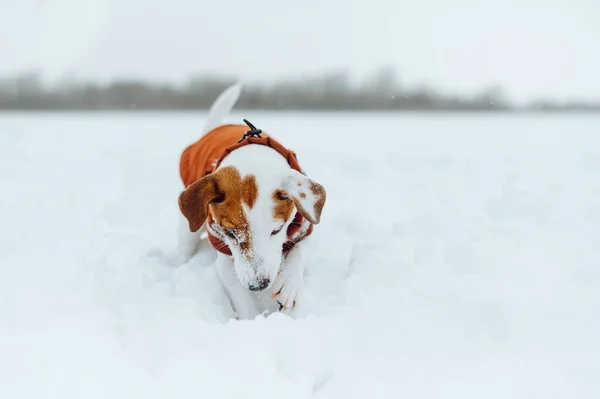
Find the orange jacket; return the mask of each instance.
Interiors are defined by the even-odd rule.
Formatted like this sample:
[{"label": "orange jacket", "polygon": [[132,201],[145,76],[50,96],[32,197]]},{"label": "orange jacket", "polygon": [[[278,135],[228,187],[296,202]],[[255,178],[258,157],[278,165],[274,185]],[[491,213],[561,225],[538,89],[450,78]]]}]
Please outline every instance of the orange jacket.
[{"label": "orange jacket", "polygon": [[222,125],[210,131],[204,135],[197,141],[186,148],[181,156],[180,169],[180,174],[183,182],[186,188],[194,182],[211,173],[216,169],[217,163],[225,152],[226,149],[236,144],[248,129],[248,126],[238,125]]},{"label": "orange jacket", "polygon": [[[288,162],[291,167],[303,174],[294,152],[287,149],[267,134],[261,131],[260,137],[248,137],[241,140],[248,130],[248,126],[227,124],[219,126],[205,134],[197,141],[189,146],[183,151],[180,162],[180,176],[186,188],[198,180],[215,171],[225,156],[244,145],[266,145],[278,151]],[[294,245],[312,232],[313,225],[303,218],[298,211],[287,230],[288,239],[283,246],[283,250],[286,254]],[[231,255],[230,249],[221,240],[214,236],[208,231],[209,240],[215,249],[227,255]],[[214,223],[209,211],[206,223]]]}]

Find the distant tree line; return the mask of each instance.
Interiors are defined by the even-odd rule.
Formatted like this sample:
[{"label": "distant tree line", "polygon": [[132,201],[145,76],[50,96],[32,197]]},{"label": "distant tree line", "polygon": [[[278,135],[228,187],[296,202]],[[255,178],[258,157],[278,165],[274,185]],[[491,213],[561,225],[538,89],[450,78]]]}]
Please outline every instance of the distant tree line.
[{"label": "distant tree line", "polygon": [[[489,88],[472,97],[443,95],[427,88],[407,89],[399,85],[394,71],[389,68],[383,68],[361,84],[353,84],[346,73],[331,73],[316,77],[274,82],[270,84],[259,84],[245,85],[243,94],[236,106],[241,109],[284,110],[316,110],[449,111],[524,111],[528,110],[547,111],[576,110],[600,111],[600,104],[586,104],[582,103],[560,104],[548,102],[539,102],[523,107],[510,105],[499,88]],[[121,80],[102,85],[88,82],[64,81],[51,87],[44,86],[40,77],[35,72],[8,78],[0,79],[0,110],[190,110],[207,109],[224,88],[234,83],[236,79],[213,76],[194,77],[182,85],[161,84],[143,81]]]}]

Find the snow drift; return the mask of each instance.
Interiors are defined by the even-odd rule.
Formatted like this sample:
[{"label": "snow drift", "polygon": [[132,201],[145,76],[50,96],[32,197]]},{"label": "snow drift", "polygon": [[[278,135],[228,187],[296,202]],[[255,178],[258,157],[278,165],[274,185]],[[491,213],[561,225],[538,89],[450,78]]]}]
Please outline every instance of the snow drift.
[{"label": "snow drift", "polygon": [[[296,151],[304,168],[328,189],[328,203],[312,237],[304,290],[295,314],[276,314],[247,322],[229,320],[232,311],[210,265],[214,257],[208,250],[181,267],[173,267],[179,193],[178,158],[185,145],[196,139],[205,121],[203,114],[1,114],[0,118],[0,398],[219,398],[223,397],[350,398],[599,398],[600,272],[600,117],[477,116],[288,114],[252,113],[251,119]],[[237,113],[230,118],[237,122],[250,115]]]}]

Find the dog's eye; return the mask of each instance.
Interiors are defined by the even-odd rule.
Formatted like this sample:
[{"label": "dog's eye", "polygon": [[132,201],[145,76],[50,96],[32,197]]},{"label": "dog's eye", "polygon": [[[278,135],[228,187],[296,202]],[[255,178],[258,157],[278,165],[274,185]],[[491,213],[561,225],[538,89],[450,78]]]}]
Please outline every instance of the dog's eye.
[{"label": "dog's eye", "polygon": [[280,200],[285,200],[289,199],[289,198],[285,192],[281,191],[277,191],[276,196],[277,199]]},{"label": "dog's eye", "polygon": [[237,238],[233,230],[231,229],[223,229],[223,230],[227,236],[235,240],[237,240]]},{"label": "dog's eye", "polygon": [[281,227],[277,229],[272,231],[271,234],[271,236],[273,236],[277,234],[281,231],[283,226],[281,226]]},{"label": "dog's eye", "polygon": [[211,201],[213,203],[217,203],[215,204],[222,203],[224,200],[224,195],[222,194],[218,196]]}]

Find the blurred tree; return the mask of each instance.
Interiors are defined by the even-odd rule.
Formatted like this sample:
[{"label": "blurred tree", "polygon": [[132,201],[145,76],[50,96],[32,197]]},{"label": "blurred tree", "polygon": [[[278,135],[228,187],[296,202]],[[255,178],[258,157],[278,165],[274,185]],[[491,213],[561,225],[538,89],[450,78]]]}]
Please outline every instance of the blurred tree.
[{"label": "blurred tree", "polygon": [[[501,88],[497,86],[487,88],[471,98],[464,96],[446,96],[425,86],[410,90],[399,87],[396,69],[389,65],[377,70],[360,84],[353,84],[346,70],[336,70],[315,76],[246,85],[238,105],[238,109],[335,110],[411,110],[482,111],[486,110],[503,111],[514,109]],[[218,95],[227,87],[237,81],[234,77],[207,75],[194,76],[181,86],[130,80],[119,80],[103,85],[79,81],[73,74],[65,75],[54,87],[44,88],[40,75],[33,71],[0,80],[0,109],[123,109],[127,110],[136,109],[156,110],[161,109],[207,109]],[[528,109],[537,110],[600,110],[600,104],[572,103],[558,104],[539,100]]]}]

